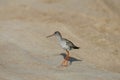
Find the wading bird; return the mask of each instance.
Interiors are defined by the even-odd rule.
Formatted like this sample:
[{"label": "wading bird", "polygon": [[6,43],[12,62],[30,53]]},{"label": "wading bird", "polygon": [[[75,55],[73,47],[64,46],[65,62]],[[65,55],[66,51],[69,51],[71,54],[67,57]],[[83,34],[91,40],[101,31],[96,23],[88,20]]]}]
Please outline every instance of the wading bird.
[{"label": "wading bird", "polygon": [[68,62],[70,58],[70,56],[68,55],[70,55],[69,51],[73,49],[79,49],[79,47],[75,46],[72,42],[67,39],[63,38],[60,32],[58,31],[55,32],[51,35],[47,36],[47,38],[50,37],[55,36],[57,39],[59,43],[64,50],[66,50],[66,56],[63,62],[62,61],[62,66],[68,66]]}]

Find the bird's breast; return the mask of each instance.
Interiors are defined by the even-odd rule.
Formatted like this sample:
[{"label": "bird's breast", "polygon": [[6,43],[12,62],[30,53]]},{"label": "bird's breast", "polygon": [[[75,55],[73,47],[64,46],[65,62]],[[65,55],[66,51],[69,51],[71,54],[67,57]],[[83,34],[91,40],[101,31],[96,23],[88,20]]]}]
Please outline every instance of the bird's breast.
[{"label": "bird's breast", "polygon": [[65,49],[69,49],[70,48],[66,43],[66,41],[61,41],[59,42],[62,48]]}]

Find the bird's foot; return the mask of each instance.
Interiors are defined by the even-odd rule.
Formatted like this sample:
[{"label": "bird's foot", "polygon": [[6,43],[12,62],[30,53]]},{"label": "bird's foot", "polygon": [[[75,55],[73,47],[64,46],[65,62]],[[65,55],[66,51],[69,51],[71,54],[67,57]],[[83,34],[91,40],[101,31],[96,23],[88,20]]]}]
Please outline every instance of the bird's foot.
[{"label": "bird's foot", "polygon": [[61,64],[61,66],[67,67],[69,65],[65,64]]},{"label": "bird's foot", "polygon": [[68,61],[66,60],[64,60],[61,65],[62,66],[67,67],[68,65]]}]

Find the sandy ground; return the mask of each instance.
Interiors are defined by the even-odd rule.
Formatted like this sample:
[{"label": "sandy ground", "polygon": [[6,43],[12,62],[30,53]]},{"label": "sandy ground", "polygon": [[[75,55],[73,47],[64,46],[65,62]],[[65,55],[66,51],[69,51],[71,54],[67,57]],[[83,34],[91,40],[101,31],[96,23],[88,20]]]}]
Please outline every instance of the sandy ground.
[{"label": "sandy ground", "polygon": [[[120,80],[120,49],[119,51],[120,45],[120,1],[118,0],[0,0],[0,80]],[[59,45],[55,37],[50,38],[46,38],[47,35],[51,34],[56,31],[60,31],[64,37],[70,40],[75,44],[80,47],[80,49],[71,51],[70,65],[67,67],[60,67],[61,62],[64,58],[65,52]]]}]

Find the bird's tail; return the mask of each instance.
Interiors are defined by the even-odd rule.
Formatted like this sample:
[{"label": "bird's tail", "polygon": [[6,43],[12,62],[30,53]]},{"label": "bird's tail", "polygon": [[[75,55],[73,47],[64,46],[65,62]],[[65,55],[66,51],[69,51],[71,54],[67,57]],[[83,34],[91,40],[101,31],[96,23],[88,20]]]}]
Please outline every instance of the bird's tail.
[{"label": "bird's tail", "polygon": [[73,49],[79,49],[81,47],[74,46]]}]

